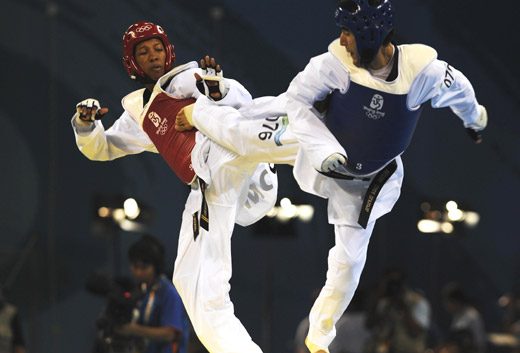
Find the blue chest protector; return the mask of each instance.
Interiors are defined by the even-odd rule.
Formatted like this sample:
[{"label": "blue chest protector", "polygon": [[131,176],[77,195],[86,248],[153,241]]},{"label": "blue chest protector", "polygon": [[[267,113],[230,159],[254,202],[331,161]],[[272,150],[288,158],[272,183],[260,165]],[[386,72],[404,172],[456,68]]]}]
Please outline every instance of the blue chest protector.
[{"label": "blue chest protector", "polygon": [[380,169],[404,151],[409,145],[422,109],[411,111],[406,106],[406,94],[397,95],[379,91],[351,82],[349,90],[346,94],[342,94],[338,91],[334,91],[331,96],[327,115],[325,120],[328,127],[345,149],[348,155],[347,171],[353,174],[364,175],[372,173]]},{"label": "blue chest protector", "polygon": [[366,70],[355,66],[344,48],[337,39],[328,49],[344,66],[348,70],[350,77],[350,84],[347,92],[343,94],[337,89],[331,93],[328,109],[325,119],[326,125],[345,149],[347,154],[347,171],[355,175],[368,175],[381,169],[406,149],[410,142],[419,118],[422,108],[409,110],[407,104],[407,98],[413,81],[426,65],[436,58],[436,53],[432,48],[418,44],[398,46],[395,56],[395,80],[387,82],[376,79]]}]

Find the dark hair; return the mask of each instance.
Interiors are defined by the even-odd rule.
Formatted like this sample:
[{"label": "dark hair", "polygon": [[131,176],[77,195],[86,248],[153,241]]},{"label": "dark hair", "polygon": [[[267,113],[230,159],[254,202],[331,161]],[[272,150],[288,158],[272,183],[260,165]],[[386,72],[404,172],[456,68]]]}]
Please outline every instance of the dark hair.
[{"label": "dark hair", "polygon": [[128,257],[130,262],[134,262],[141,261],[146,264],[150,264],[154,267],[156,274],[160,274],[164,273],[165,269],[165,248],[161,241],[154,236],[149,234],[145,234],[137,241],[131,245],[128,251]]},{"label": "dark hair", "polygon": [[401,295],[406,288],[407,278],[406,272],[402,268],[398,267],[390,267],[385,270],[383,277],[383,282],[385,286],[385,296],[389,297],[393,297],[397,295]]},{"label": "dark hair", "polygon": [[444,298],[456,303],[464,305],[472,303],[466,292],[461,284],[456,282],[450,282],[443,287],[442,291],[442,295]]},{"label": "dark hair", "polygon": [[403,282],[407,282],[407,276],[406,272],[402,267],[398,266],[390,266],[386,268],[385,267],[383,274],[383,278],[393,278],[398,279]]}]

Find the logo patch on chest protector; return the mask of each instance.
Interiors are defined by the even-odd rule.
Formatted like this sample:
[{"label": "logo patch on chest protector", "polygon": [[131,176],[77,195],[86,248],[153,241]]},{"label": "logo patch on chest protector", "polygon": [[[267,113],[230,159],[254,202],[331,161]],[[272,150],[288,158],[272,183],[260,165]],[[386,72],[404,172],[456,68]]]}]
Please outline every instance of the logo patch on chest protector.
[{"label": "logo patch on chest protector", "polygon": [[168,129],[168,121],[166,118],[162,119],[157,113],[152,111],[153,112],[148,113],[148,117],[153,124],[154,126],[158,128],[156,132],[157,135],[165,135]]},{"label": "logo patch on chest protector", "polygon": [[382,96],[378,94],[374,94],[374,95],[371,100],[370,105],[369,107],[363,105],[363,109],[364,109],[367,117],[375,120],[384,117],[386,113],[381,111],[383,106],[384,100]]}]

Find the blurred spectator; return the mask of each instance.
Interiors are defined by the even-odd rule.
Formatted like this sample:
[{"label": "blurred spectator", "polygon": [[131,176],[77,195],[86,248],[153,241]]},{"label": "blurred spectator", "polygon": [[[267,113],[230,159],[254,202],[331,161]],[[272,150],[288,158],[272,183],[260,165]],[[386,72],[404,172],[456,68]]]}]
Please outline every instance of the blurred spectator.
[{"label": "blurred spectator", "polygon": [[0,287],[0,353],[25,353],[25,345],[17,308],[6,301],[2,290]]},{"label": "blurred spectator", "polygon": [[513,291],[506,306],[506,310],[504,318],[504,330],[520,339],[520,284],[517,284],[513,289]]},{"label": "blurred spectator", "polygon": [[479,312],[472,304],[464,288],[458,283],[453,282],[444,286],[442,290],[442,295],[443,303],[446,309],[452,316],[452,321],[449,330],[448,339],[453,342],[457,342],[462,353],[481,353],[485,352],[486,346],[486,337],[483,320]]},{"label": "blurred spectator", "polygon": [[371,331],[371,336],[366,345],[365,352],[370,353],[423,353],[426,347],[427,332],[430,324],[430,304],[422,294],[409,288],[407,282],[405,273],[399,269],[390,269],[384,275],[381,282],[372,299],[368,309],[366,325]]},{"label": "blurred spectator", "polygon": [[172,283],[164,274],[165,268],[165,250],[163,244],[156,237],[149,235],[143,235],[138,241],[131,245],[128,252],[131,270],[134,276],[146,293],[138,308],[138,315],[132,322],[121,326],[117,333],[132,335],[136,338],[136,348],[138,352],[149,353],[186,353],[189,340],[189,321],[180,297]]},{"label": "blurred spectator", "polygon": [[435,351],[441,353],[477,353],[473,339],[473,335],[469,330],[465,329],[461,329],[459,330],[454,330],[449,332],[448,337],[443,340],[437,347]]}]

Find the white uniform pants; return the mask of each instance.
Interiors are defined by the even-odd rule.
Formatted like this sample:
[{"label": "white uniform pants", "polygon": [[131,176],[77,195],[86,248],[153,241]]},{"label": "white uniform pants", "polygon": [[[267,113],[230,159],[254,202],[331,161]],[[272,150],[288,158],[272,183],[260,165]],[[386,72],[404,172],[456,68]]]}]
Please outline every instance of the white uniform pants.
[{"label": "white uniform pants", "polygon": [[368,224],[367,229],[357,226],[335,225],[335,246],[330,250],[328,258],[328,268],[326,282],[312,308],[309,316],[310,324],[308,339],[316,346],[327,348],[336,335],[335,325],[346,309],[353,297],[359,282],[362,271],[365,264],[369,241],[375,222]]},{"label": "white uniform pants", "polygon": [[370,183],[355,181],[335,180],[323,176],[315,171],[303,154],[297,155],[299,148],[297,140],[285,124],[282,116],[285,106],[277,106],[278,99],[255,100],[252,104],[242,108],[238,111],[230,107],[216,107],[207,101],[198,100],[195,106],[194,119],[198,128],[214,140],[241,155],[246,156],[252,160],[295,165],[295,176],[302,190],[328,199],[328,208],[329,222],[335,225],[336,244],[329,252],[327,280],[310,313],[310,328],[308,336],[310,342],[319,347],[327,348],[336,335],[335,325],[349,304],[357,287],[365,262],[369,242],[376,219],[389,212],[399,197],[403,176],[403,167],[400,157],[396,158],[398,168],[384,185],[375,203],[367,229],[363,229],[357,223],[363,199]]},{"label": "white uniform pants", "polygon": [[205,194],[209,212],[209,232],[200,227],[198,237],[194,237],[193,216],[197,211],[200,218],[202,199],[200,187],[191,189],[183,215],[178,250],[173,277],[173,282],[179,292],[197,335],[209,352],[214,353],[261,353],[260,349],[252,340],[240,321],[234,314],[234,308],[229,296],[230,286],[229,281],[232,275],[231,252],[231,238],[238,206],[246,193],[249,177],[248,172],[240,172],[236,166],[231,163],[220,167],[216,172],[212,170],[211,183]]}]

